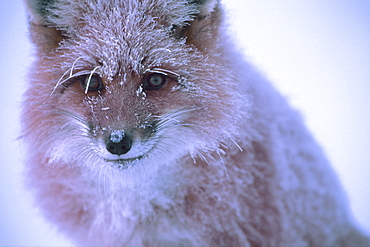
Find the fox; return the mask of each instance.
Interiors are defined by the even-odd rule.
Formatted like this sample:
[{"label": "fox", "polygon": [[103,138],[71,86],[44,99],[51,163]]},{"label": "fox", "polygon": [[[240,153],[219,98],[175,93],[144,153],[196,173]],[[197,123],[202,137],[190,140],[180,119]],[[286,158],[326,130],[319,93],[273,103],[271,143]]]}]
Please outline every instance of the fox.
[{"label": "fox", "polygon": [[341,184],[323,151],[305,125],[301,115],[244,56],[228,31],[227,14],[220,0],[25,0],[28,16],[29,35],[34,48],[34,60],[29,71],[22,109],[22,139],[26,148],[25,173],[26,185],[44,217],[75,244],[80,246],[370,246],[370,236],[358,226],[350,211],[349,203]]}]

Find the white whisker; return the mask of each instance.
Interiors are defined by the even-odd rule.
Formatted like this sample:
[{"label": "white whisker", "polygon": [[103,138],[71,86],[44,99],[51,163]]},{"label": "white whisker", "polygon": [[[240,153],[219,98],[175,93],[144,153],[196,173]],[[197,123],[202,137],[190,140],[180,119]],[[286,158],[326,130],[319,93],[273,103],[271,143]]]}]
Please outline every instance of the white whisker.
[{"label": "white whisker", "polygon": [[53,94],[58,87],[58,86],[62,85],[65,81],[69,79],[71,77],[67,77],[69,78],[63,80],[63,79],[67,73],[72,69],[70,68],[67,70],[66,70],[57,82],[52,91],[50,94],[50,96]]},{"label": "white whisker", "polygon": [[243,152],[243,150],[234,139],[230,136],[228,136],[228,139],[232,142],[233,142],[234,145],[242,152]]},{"label": "white whisker", "polygon": [[82,58],[83,57],[78,57],[73,63],[71,68],[70,71],[70,76],[68,77],[72,77],[73,75],[73,70],[75,65],[78,60]]}]

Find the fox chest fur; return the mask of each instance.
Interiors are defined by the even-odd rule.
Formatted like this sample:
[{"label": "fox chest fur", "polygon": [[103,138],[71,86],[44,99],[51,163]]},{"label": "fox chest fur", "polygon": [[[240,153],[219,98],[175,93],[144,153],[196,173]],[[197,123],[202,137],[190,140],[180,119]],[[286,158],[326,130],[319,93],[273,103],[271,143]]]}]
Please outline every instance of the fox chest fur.
[{"label": "fox chest fur", "polygon": [[31,70],[23,108],[23,139],[28,148],[26,169],[28,182],[44,215],[78,245],[130,246],[270,246],[291,245],[295,246],[367,244],[368,239],[353,227],[346,200],[339,184],[324,155],[304,126],[300,117],[270,85],[238,54],[227,33],[223,20],[222,6],[218,1],[154,0],[28,0],[31,39],[35,46],[35,60]]}]

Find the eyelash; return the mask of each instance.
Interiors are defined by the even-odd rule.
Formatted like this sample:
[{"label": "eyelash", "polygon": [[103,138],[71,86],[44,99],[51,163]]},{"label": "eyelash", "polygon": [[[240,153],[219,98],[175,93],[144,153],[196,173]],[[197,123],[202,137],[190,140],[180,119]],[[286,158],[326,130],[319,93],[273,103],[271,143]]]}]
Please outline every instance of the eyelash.
[{"label": "eyelash", "polygon": [[[99,74],[92,72],[94,73],[86,73],[86,71],[81,71],[76,73],[68,78],[59,81],[53,91],[54,92],[56,87],[61,86],[64,88],[63,91],[71,85],[76,83],[83,89],[86,94],[90,92],[99,92],[103,91],[105,87],[104,86],[103,80],[100,76]],[[86,88],[87,84],[89,86]]]}]

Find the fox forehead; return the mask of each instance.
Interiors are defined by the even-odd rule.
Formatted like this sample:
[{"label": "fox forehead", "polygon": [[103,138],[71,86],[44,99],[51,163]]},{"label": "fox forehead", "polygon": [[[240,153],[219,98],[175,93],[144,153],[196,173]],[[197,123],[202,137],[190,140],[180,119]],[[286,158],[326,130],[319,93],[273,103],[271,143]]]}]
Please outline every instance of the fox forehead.
[{"label": "fox forehead", "polygon": [[[71,27],[87,16],[94,16],[100,19],[102,16],[106,16],[111,20],[119,20],[123,17],[128,16],[137,16],[136,20],[140,20],[147,17],[151,16],[163,24],[165,23],[169,24],[182,25],[184,22],[192,20],[195,15],[199,13],[199,10],[196,4],[190,4],[197,2],[193,0],[123,0],[56,0],[52,1],[47,1],[49,6],[46,10],[49,10],[47,14],[49,22],[54,23],[60,26]],[[45,3],[41,3],[40,5],[45,5]]]},{"label": "fox forehead", "polygon": [[[166,11],[162,8],[171,8],[170,1],[164,2],[158,11],[157,1],[146,0],[142,1],[120,1],[91,1],[83,9],[80,2],[74,2],[75,8],[81,7],[80,11],[74,11],[79,15],[74,17],[75,24],[71,25],[70,15],[63,20],[63,12],[55,10],[60,28],[68,26],[65,31],[69,41],[61,43],[60,50],[64,58],[62,68],[70,68],[72,64],[77,67],[92,68],[99,67],[99,72],[110,78],[118,74],[123,74],[128,71],[139,74],[148,69],[155,67],[174,67],[180,70],[190,62],[190,53],[194,53],[193,49],[185,44],[185,39],[177,39],[170,36],[172,26],[183,26],[193,19],[192,14],[196,13],[191,6],[184,8],[185,3],[176,1],[177,5],[183,5],[181,9],[185,13],[176,13],[176,7],[172,6],[174,12]],[[175,18],[176,14],[181,17]]]}]

